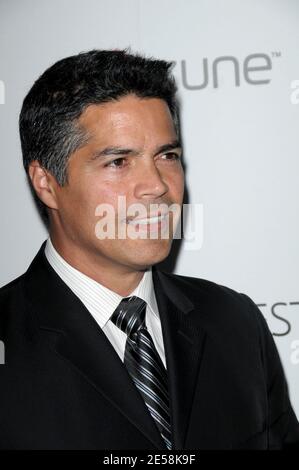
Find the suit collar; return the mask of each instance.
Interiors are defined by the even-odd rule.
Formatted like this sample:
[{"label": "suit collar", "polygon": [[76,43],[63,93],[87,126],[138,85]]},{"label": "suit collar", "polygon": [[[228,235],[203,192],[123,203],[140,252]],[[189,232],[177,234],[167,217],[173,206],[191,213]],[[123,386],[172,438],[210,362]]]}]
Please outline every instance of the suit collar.
[{"label": "suit collar", "polygon": [[184,292],[181,288],[178,282],[174,282],[173,277],[175,276],[159,271],[154,265],[153,270],[153,274],[155,293],[157,290],[161,294],[162,291],[174,305],[176,305],[177,309],[184,314],[187,314],[193,310],[194,310],[194,305],[192,301],[186,296]]},{"label": "suit collar", "polygon": [[204,354],[206,339],[206,333],[204,329],[196,325],[191,317],[195,310],[195,306],[185,294],[179,285],[179,282],[174,282],[174,276],[155,271],[154,282],[159,309],[161,313],[161,321],[165,350],[168,375],[170,398],[170,405],[172,422],[173,438],[176,449],[183,449],[186,441],[188,427],[190,419],[193,402],[194,391],[198,381],[201,362]]},{"label": "suit collar", "polygon": [[[164,443],[143,401],[116,352],[103,332],[87,309],[61,279],[47,261],[44,253],[45,241],[24,276],[26,298],[34,314],[40,332],[61,357],[71,363],[88,382],[112,404],[158,448],[165,448]],[[178,282],[174,282],[173,277],[153,269],[153,281],[160,314],[168,374],[174,448],[182,449],[185,441],[194,392],[205,341],[205,331],[194,325],[190,317],[194,309],[193,303],[181,290]]]}]

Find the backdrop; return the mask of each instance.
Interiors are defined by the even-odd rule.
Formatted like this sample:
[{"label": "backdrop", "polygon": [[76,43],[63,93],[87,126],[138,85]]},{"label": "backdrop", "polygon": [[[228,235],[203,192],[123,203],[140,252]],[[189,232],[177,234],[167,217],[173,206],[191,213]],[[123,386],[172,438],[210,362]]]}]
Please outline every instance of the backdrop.
[{"label": "backdrop", "polygon": [[119,48],[131,46],[132,50],[177,62],[174,69],[179,87],[187,185],[190,203],[203,205],[202,240],[198,243],[183,243],[174,272],[208,279],[248,294],[259,306],[267,321],[276,341],[288,380],[292,402],[299,417],[299,252],[298,248],[299,230],[298,140],[299,86],[298,52],[299,40],[299,0],[102,0],[0,0],[0,118],[1,140],[0,177],[1,229],[0,257],[1,261],[0,286],[5,284],[25,271],[47,234],[33,203],[22,166],[18,129],[18,116],[23,98],[35,80],[50,64],[63,57],[94,48]]}]

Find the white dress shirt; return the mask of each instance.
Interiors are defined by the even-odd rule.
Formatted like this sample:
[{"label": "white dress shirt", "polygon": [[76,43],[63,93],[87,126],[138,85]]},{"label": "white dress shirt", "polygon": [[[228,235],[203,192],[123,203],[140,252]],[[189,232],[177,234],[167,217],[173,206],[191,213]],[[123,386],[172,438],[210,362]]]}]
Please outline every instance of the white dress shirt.
[{"label": "white dress shirt", "polygon": [[[46,243],[45,250],[46,258],[52,267],[65,283],[82,302],[98,324],[109,340],[122,361],[124,360],[124,354],[127,335],[116,326],[110,319],[110,318],[120,302],[124,297],[112,291],[71,266],[57,251],[54,247],[49,236]],[[163,363],[166,369],[166,364],[161,324],[154,289],[151,268],[144,274],[139,284],[132,293],[127,296],[137,296],[147,303],[146,312],[145,323]]]}]

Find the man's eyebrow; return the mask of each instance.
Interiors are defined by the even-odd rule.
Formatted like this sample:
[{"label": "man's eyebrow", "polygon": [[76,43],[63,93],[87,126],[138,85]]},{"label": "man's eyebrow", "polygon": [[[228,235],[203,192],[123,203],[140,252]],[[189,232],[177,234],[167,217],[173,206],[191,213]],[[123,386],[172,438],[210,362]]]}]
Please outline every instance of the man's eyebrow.
[{"label": "man's eyebrow", "polygon": [[157,155],[161,153],[164,153],[171,150],[178,149],[176,148],[181,149],[181,144],[179,140],[175,140],[171,142],[163,145],[157,148],[155,155]]},{"label": "man's eyebrow", "polygon": [[[99,151],[94,152],[91,157],[90,160],[94,160],[99,158],[102,157],[110,155],[137,155],[139,152],[135,149],[126,148],[115,146],[111,146],[103,149]],[[161,153],[176,149],[176,148],[180,149],[181,148],[181,144],[179,140],[175,140],[173,141],[168,143],[161,146],[156,149],[154,154],[155,156]]]}]

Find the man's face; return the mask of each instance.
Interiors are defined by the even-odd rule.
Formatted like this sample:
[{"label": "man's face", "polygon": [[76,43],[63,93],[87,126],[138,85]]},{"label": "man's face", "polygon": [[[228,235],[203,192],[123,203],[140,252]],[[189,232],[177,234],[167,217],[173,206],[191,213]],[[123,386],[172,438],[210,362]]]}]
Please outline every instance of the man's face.
[{"label": "man's face", "polygon": [[[58,210],[52,210],[52,228],[58,238],[64,237],[63,243],[69,243],[95,258],[105,267],[113,266],[133,270],[141,270],[163,260],[168,255],[171,245],[173,216],[170,211],[169,221],[170,225],[168,238],[164,238],[165,223],[156,219],[148,220],[141,214],[121,217],[121,229],[127,231],[124,239],[118,239],[119,230],[117,226],[114,239],[100,239],[97,234],[97,223],[102,220],[100,215],[102,204],[108,205],[114,210],[116,222],[119,209],[119,196],[125,202],[127,209],[133,204],[142,204],[148,217],[158,215],[158,210],[151,210],[151,205],[166,204],[164,208],[175,204],[182,205],[184,185],[184,175],[180,159],[181,151],[171,115],[168,106],[163,100],[154,98],[141,99],[131,94],[116,101],[87,107],[78,121],[90,137],[86,145],[71,155],[68,165],[68,184],[63,187],[55,186]],[[143,236],[131,238],[132,230],[138,231]],[[143,218],[138,224],[137,218]]]}]

